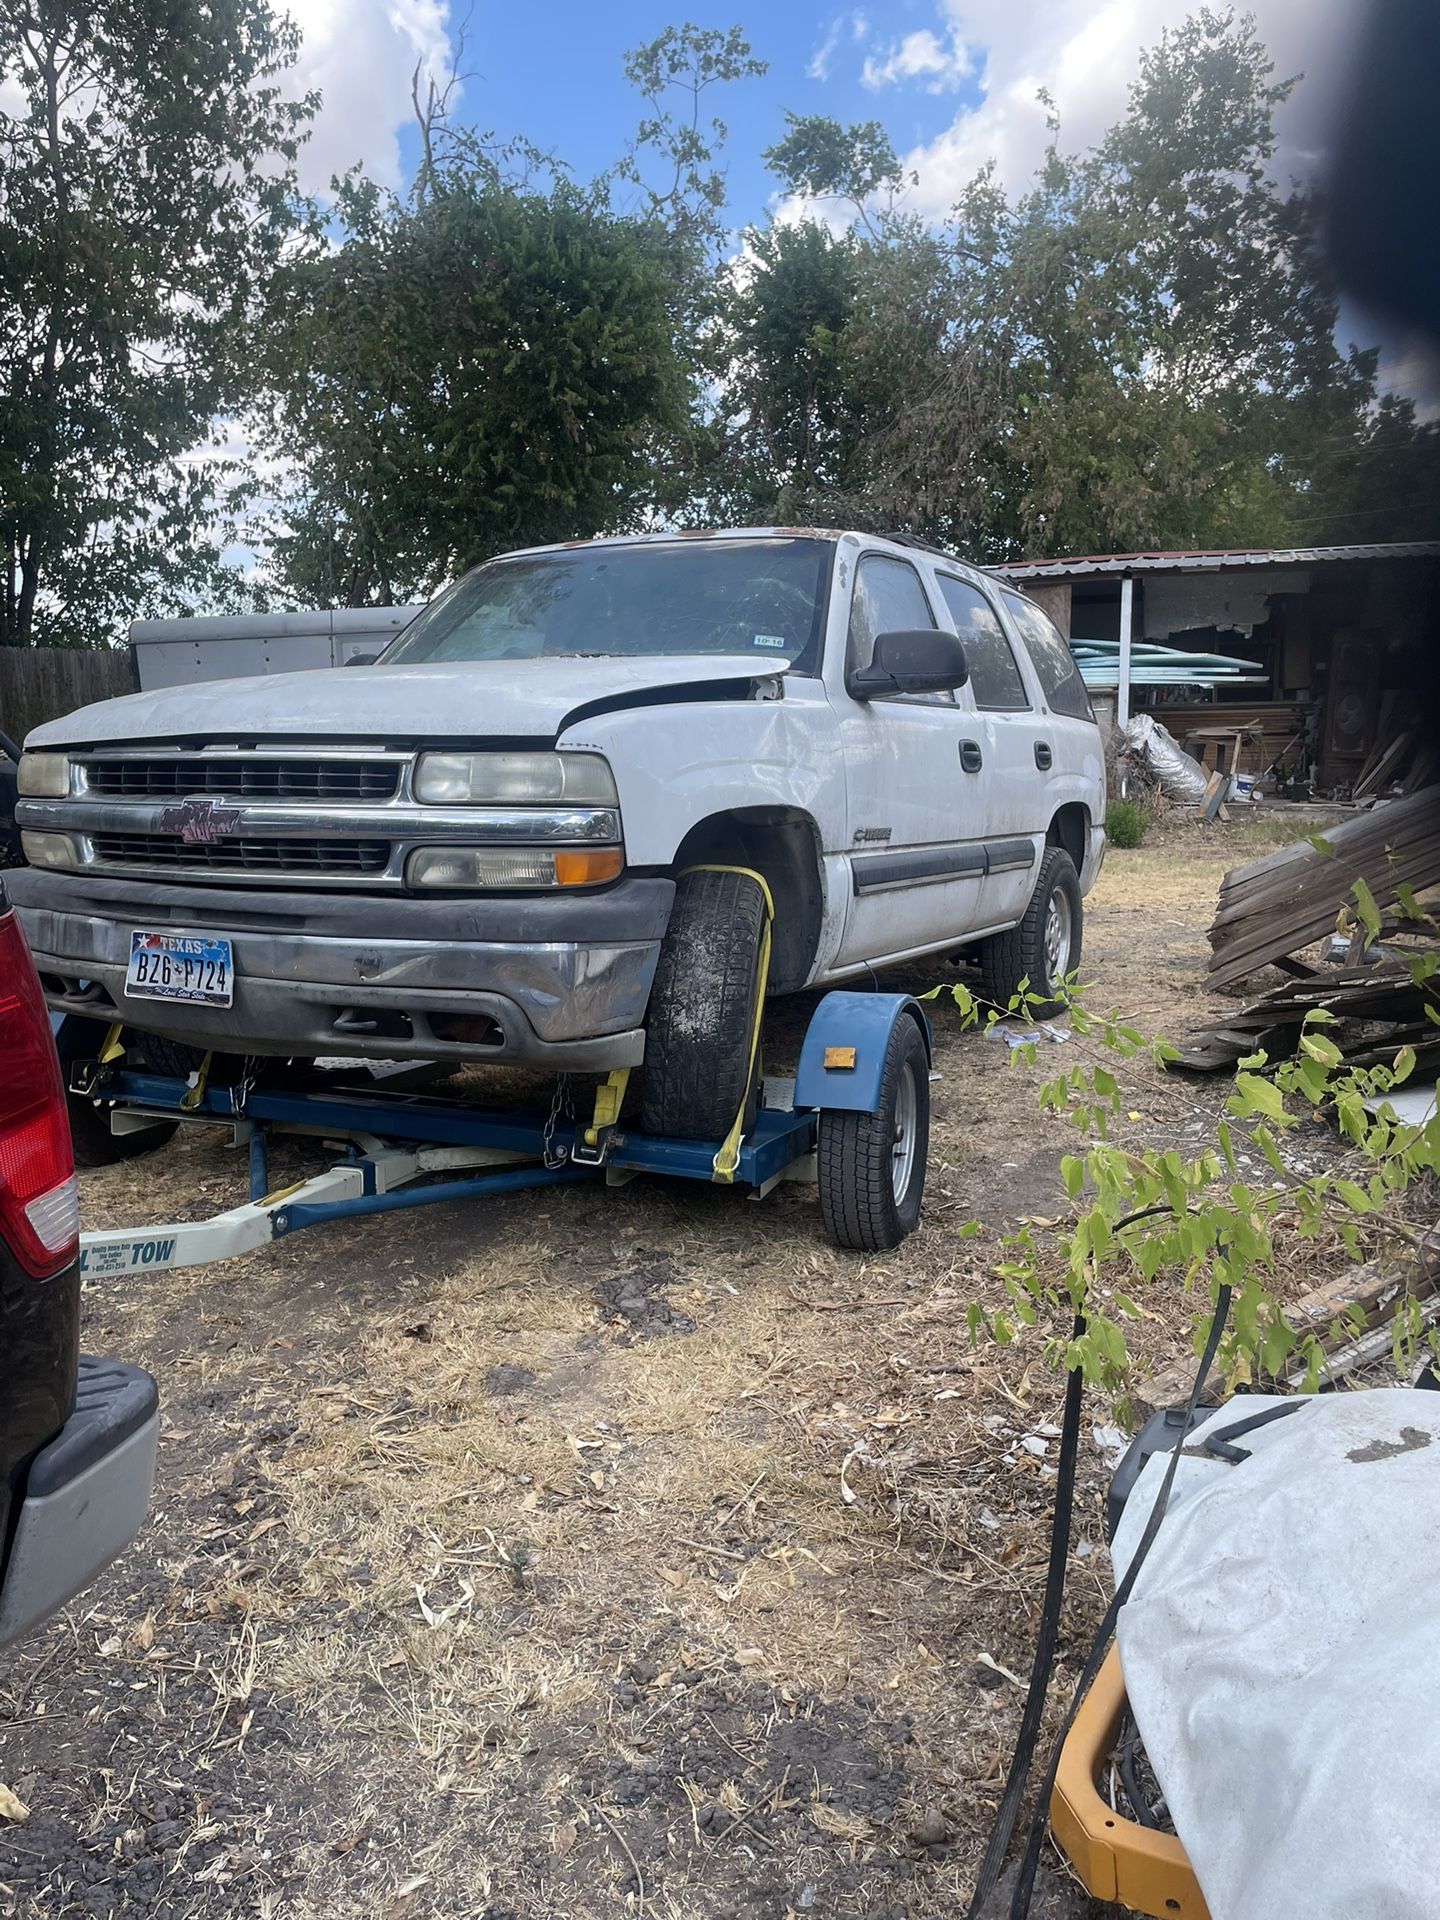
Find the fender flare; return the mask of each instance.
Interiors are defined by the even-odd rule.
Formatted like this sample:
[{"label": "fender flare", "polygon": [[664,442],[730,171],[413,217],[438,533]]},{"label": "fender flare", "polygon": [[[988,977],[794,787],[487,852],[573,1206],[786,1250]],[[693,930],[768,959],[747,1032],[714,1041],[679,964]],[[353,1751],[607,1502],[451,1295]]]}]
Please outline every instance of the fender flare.
[{"label": "fender flare", "polygon": [[921,1033],[928,1063],[933,1063],[933,1045],[930,1024],[918,1001],[911,995],[837,990],[827,993],[813,1014],[803,1041],[795,1082],[794,1107],[864,1112],[878,1112],[884,1064],[891,1036],[900,1020],[913,1020]]}]

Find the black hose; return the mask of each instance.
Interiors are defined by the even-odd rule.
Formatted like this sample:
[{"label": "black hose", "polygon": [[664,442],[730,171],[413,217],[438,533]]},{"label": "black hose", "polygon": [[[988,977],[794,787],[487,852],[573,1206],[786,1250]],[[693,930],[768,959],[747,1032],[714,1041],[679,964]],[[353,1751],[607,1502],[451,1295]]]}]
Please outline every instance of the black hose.
[{"label": "black hose", "polygon": [[[1167,1468],[1135,1553],[1101,1621],[1054,1744],[1032,1813],[1025,1851],[1013,1893],[1009,1920],[1027,1920],[1048,1814],[1048,1810],[1063,1746],[1077,1713],[1105,1657],[1118,1615],[1128,1598],[1164,1518],[1182,1450],[1178,1445],[1171,1453]],[[1186,1409],[1185,1431],[1189,1430],[1228,1316],[1233,1291],[1227,1283],[1218,1287],[1215,1311]]]},{"label": "black hose", "polygon": [[[1012,1760],[965,1920],[979,1920],[980,1910],[997,1883],[1013,1833],[1043,1715],[1058,1639],[1059,1620],[1069,1548],[1083,1386],[1083,1370],[1072,1366],[1067,1375],[1044,1602],[1022,1719]],[[1168,1201],[1149,1205],[1115,1222],[1116,1233],[1139,1220],[1171,1210]],[[1077,1342],[1087,1329],[1086,1315],[1079,1309],[1074,1320],[1073,1337]]]},{"label": "black hose", "polygon": [[[1013,1757],[966,1920],[975,1920],[998,1879],[1013,1832],[1043,1714],[1057,1642],[1070,1535],[1083,1387],[1083,1372],[1077,1365],[1068,1371],[1063,1414],[1050,1549],[1042,1613],[1021,1724]],[[1086,1329],[1084,1313],[1076,1313],[1073,1337],[1078,1340]]]}]

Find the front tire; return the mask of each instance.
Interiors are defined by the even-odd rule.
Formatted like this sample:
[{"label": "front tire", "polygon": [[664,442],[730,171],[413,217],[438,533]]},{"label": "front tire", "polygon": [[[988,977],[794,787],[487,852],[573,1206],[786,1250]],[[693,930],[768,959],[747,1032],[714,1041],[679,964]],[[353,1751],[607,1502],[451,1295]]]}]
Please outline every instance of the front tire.
[{"label": "front tire", "polygon": [[881,1252],[893,1249],[918,1225],[928,1153],[929,1115],[929,1056],[916,1021],[905,1015],[892,1028],[882,1072],[879,1109],[873,1113],[823,1109],[819,1116],[817,1154],[820,1206],[826,1230],[838,1246],[859,1252]]},{"label": "front tire", "polygon": [[1083,905],[1078,876],[1070,855],[1060,847],[1048,846],[1042,859],[1036,887],[1023,919],[1017,926],[983,941],[980,956],[984,997],[1004,1012],[1024,987],[1031,1003],[1017,1010],[1039,1018],[1049,1017],[1066,1007],[1065,979],[1079,967],[1083,932]]},{"label": "front tire", "polygon": [[756,1091],[751,1052],[766,905],[763,889],[752,875],[733,871],[696,870],[680,877],[650,996],[641,1101],[641,1126],[647,1134],[722,1140]]}]

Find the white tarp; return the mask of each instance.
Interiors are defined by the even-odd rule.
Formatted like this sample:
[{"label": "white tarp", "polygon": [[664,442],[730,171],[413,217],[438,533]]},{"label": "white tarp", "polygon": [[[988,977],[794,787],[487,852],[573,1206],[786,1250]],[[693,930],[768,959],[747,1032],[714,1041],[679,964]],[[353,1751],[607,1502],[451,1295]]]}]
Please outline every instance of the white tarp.
[{"label": "white tarp", "polygon": [[[1237,1466],[1192,1456],[1200,1434],[1222,1430],[1273,1402],[1262,1396],[1236,1398],[1195,1431],[1180,1462],[1169,1508],[1118,1623],[1118,1645],[1128,1696],[1149,1758],[1214,1920],[1436,1920],[1440,1913],[1440,1392],[1398,1389],[1313,1396],[1295,1412],[1234,1442],[1252,1455]],[[1134,1553],[1170,1456],[1160,1453],[1147,1462],[1125,1507],[1112,1552],[1118,1578]]]}]

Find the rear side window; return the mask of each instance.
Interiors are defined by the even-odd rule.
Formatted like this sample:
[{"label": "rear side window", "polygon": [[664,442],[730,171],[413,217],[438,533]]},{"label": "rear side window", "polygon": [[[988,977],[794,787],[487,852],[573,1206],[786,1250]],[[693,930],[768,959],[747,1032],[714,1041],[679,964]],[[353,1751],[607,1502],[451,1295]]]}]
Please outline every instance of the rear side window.
[{"label": "rear side window", "polygon": [[1048,705],[1053,712],[1092,721],[1094,716],[1089,697],[1067,642],[1052,621],[1028,600],[1007,591],[1004,597],[1032,660]]},{"label": "rear side window", "polygon": [[969,683],[976,706],[981,709],[1011,711],[1028,709],[1030,704],[1018,666],[998,618],[985,596],[972,585],[950,576],[938,576],[940,589],[964,647],[970,671]]}]

